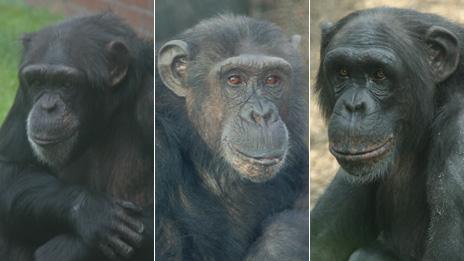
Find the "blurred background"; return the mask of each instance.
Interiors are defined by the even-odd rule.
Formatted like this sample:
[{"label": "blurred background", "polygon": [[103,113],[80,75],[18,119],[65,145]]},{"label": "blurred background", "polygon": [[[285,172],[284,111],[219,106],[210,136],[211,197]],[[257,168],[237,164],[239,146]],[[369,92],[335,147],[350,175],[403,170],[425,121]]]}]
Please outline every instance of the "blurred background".
[{"label": "blurred background", "polygon": [[18,64],[20,56],[21,46],[21,35],[26,32],[36,31],[45,26],[62,20],[66,18],[75,16],[110,10],[125,19],[135,29],[143,36],[149,38],[153,38],[153,0],[0,0],[0,123],[2,123],[13,101],[18,84],[17,75]]},{"label": "blurred background", "polygon": [[[409,8],[424,12],[429,12],[437,14],[459,23],[464,23],[464,0],[311,0],[310,15],[310,63],[311,67],[310,76],[311,83],[314,83],[319,63],[320,33],[319,24],[324,21],[330,21],[334,22],[351,12],[355,10],[383,6],[387,6],[405,8]],[[313,95],[311,97],[310,120],[310,142],[311,174],[310,172],[311,208],[319,196],[334,176],[338,168],[338,164],[328,151],[328,143],[326,125],[322,120]]]}]

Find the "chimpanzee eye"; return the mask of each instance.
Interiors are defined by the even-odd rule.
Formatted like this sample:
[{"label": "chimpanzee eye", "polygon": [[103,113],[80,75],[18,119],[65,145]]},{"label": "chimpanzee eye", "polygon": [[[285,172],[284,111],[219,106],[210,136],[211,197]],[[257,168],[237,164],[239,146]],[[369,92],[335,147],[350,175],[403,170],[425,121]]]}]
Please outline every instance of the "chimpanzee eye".
[{"label": "chimpanzee eye", "polygon": [[280,78],[278,76],[274,75],[272,75],[268,76],[265,80],[265,84],[268,85],[275,85],[279,83],[280,83]]},{"label": "chimpanzee eye", "polygon": [[242,84],[243,80],[242,79],[239,75],[233,75],[228,77],[227,83],[232,86],[237,86],[241,84]]},{"label": "chimpanzee eye", "polygon": [[348,77],[349,75],[349,71],[345,68],[340,68],[338,72],[339,76],[344,77]]},{"label": "chimpanzee eye", "polygon": [[383,70],[377,70],[374,74],[373,76],[375,80],[384,80],[386,78],[385,74]]}]

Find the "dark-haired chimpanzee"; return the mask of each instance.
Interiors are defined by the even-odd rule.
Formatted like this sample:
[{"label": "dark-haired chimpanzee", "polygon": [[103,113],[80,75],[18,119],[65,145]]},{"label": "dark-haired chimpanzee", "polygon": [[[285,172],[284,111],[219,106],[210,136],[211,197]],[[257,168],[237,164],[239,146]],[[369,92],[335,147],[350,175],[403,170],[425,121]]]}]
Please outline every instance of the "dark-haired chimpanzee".
[{"label": "dark-haired chimpanzee", "polygon": [[[160,78],[156,83],[155,103],[156,173],[156,260],[243,260],[247,254],[248,249],[252,247],[251,257],[257,253],[257,248],[273,245],[277,253],[280,245],[291,246],[276,260],[285,260],[285,254],[302,245],[299,241],[292,245],[286,242],[306,237],[296,233],[294,237],[278,231],[286,223],[290,231],[295,231],[293,225],[301,226],[299,232],[307,234],[307,219],[292,220],[287,213],[274,215],[291,207],[297,197],[307,189],[308,151],[305,143],[307,132],[307,89],[302,62],[295,47],[295,42],[286,37],[280,29],[270,23],[239,16],[224,15],[203,21],[163,45],[158,52],[158,71]],[[307,250],[296,252],[301,254],[296,260],[308,259]],[[275,235],[266,231],[275,231],[285,236],[281,238],[271,238]],[[256,246],[250,246],[262,234]]]},{"label": "dark-haired chimpanzee", "polygon": [[322,35],[321,60],[316,87],[324,116],[328,120],[330,151],[336,157],[342,168],[311,212],[311,260],[346,260],[351,256],[350,260],[461,260],[464,241],[463,210],[462,137],[462,89],[464,81],[464,67],[462,56],[464,37],[464,29],[438,16],[409,10],[388,8],[377,8],[352,13],[333,25],[325,28]]},{"label": "dark-haired chimpanzee", "polygon": [[42,260],[149,260],[153,258],[153,135],[153,97],[147,97],[153,94],[153,44],[139,38],[133,30],[111,13],[77,18],[25,35],[23,53],[18,73],[20,82],[14,103],[0,131],[0,259],[11,261]]}]

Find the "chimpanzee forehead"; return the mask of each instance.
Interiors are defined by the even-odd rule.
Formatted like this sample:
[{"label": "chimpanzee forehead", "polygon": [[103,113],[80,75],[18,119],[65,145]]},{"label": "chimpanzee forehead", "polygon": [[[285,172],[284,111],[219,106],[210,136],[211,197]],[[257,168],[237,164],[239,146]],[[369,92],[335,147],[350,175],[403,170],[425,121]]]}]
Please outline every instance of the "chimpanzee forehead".
[{"label": "chimpanzee forehead", "polygon": [[371,16],[354,19],[343,26],[330,42],[329,47],[333,48],[337,46],[371,46],[393,48],[398,42],[407,40],[408,36],[403,28],[394,21],[392,21],[390,17],[377,15],[378,16]]},{"label": "chimpanzee forehead", "polygon": [[398,66],[401,60],[397,57],[399,56],[393,50],[376,47],[340,47],[332,49],[325,55],[325,62],[328,63],[332,61],[343,61],[353,63],[368,63],[368,62],[393,66]]},{"label": "chimpanzee forehead", "polygon": [[32,43],[30,48],[29,48],[23,61],[24,64],[34,64],[38,63],[43,64],[73,64],[72,60],[70,57],[70,47],[61,41],[53,39],[51,39],[47,42],[40,38],[36,38]]},{"label": "chimpanzee forehead", "polygon": [[32,64],[38,63],[45,64],[59,64],[71,66],[76,66],[81,63],[90,63],[90,61],[98,60],[98,58],[102,56],[101,47],[94,43],[93,42],[95,41],[87,36],[81,36],[77,40],[75,35],[72,35],[72,31],[61,30],[57,27],[55,32],[46,30],[39,32],[34,36],[25,52],[23,63]]}]

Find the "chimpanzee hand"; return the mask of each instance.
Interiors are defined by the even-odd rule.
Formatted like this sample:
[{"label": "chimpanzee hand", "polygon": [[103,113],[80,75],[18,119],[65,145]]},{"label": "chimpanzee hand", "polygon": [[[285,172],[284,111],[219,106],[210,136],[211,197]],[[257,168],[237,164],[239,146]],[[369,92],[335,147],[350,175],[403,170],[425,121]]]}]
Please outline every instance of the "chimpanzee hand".
[{"label": "chimpanzee hand", "polygon": [[102,197],[98,197],[80,196],[73,208],[71,216],[72,224],[75,231],[83,240],[88,246],[99,249],[103,254],[111,260],[120,260],[130,258],[136,248],[140,247],[143,239],[142,234],[144,230],[144,226],[141,220],[141,208],[130,202],[119,200],[112,200]]}]

